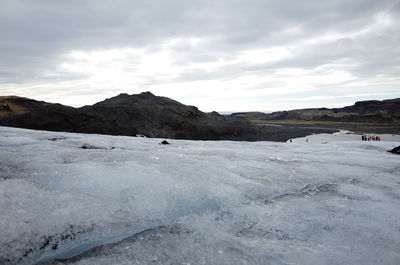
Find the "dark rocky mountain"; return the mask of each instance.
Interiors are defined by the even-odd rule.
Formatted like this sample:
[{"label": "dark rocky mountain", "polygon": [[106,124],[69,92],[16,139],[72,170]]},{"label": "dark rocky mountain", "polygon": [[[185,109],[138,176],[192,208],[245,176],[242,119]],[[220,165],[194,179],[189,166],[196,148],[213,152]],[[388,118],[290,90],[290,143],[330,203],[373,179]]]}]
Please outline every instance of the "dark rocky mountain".
[{"label": "dark rocky mountain", "polygon": [[222,116],[215,112],[209,113],[200,112],[195,106],[188,106],[168,98],[156,96],[148,92],[135,95],[121,94],[93,105],[76,108],[18,97],[0,97],[0,125],[23,128],[84,133],[91,133],[134,136],[138,134],[143,134],[149,137],[154,137],[178,139],[211,140],[266,140],[270,136],[246,120]]},{"label": "dark rocky mountain", "polygon": [[380,101],[377,100],[356,102],[354,105],[341,108],[316,108],[274,112],[269,114],[263,114],[251,112],[247,113],[235,113],[230,116],[233,117],[241,117],[249,120],[270,121],[310,121],[331,122],[354,123],[388,124],[400,124],[400,98],[392,99]]}]

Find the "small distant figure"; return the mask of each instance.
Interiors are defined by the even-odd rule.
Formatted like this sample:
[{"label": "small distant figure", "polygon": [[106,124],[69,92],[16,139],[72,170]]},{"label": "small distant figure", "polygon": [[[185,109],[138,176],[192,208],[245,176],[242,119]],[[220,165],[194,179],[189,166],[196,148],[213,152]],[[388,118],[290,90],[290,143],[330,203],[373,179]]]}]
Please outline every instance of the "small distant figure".
[{"label": "small distant figure", "polygon": [[309,141],[307,137],[306,140],[307,144]]},{"label": "small distant figure", "polygon": [[381,137],[377,135],[368,135],[364,134],[363,136],[362,134],[362,141],[381,141]]},{"label": "small distant figure", "polygon": [[289,142],[292,143],[292,139],[290,139]]},{"label": "small distant figure", "polygon": [[379,136],[373,136],[373,141],[381,141],[381,137]]}]

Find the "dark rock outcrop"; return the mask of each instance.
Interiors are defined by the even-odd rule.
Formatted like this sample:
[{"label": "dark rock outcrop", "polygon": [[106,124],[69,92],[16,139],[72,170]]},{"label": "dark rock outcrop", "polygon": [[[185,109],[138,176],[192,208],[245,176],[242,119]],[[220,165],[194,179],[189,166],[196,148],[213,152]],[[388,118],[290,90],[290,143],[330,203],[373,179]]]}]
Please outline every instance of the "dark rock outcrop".
[{"label": "dark rock outcrop", "polygon": [[400,155],[400,146],[396,147],[389,151],[388,152],[395,154],[396,154]]}]

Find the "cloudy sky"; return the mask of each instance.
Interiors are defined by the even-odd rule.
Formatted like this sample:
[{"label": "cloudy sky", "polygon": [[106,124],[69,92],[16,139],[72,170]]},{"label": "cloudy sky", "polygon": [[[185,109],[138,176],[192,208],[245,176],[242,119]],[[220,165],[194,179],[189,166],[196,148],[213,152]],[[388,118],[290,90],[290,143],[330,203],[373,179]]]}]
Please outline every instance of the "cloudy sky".
[{"label": "cloudy sky", "polygon": [[400,97],[400,2],[388,0],[225,0],[67,0],[0,0],[0,95],[17,95],[75,106],[90,104],[121,93],[132,94],[150,90],[154,94],[173,98],[186,104],[195,105],[204,111],[264,111],[323,106],[331,107],[348,105],[358,100],[391,98]]}]

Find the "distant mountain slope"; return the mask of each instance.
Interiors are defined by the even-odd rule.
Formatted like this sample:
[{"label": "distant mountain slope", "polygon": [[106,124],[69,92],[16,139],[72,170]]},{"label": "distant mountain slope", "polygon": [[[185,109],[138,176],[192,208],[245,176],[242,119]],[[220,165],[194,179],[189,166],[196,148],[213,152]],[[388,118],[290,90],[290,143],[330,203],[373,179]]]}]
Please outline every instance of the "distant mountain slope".
[{"label": "distant mountain slope", "polygon": [[205,113],[192,106],[188,106],[168,98],[156,96],[148,92],[135,95],[121,94],[93,105],[80,108],[74,108],[58,104],[53,104],[20,97],[0,97],[0,125],[24,128],[48,130],[53,131],[61,131],[118,135],[131,135],[142,134],[152,137],[174,138],[179,139],[216,140],[259,140],[263,138],[263,133],[257,128],[245,120],[222,116],[215,112],[211,113]]},{"label": "distant mountain slope", "polygon": [[52,104],[50,104],[43,102],[21,97],[11,96],[8,97],[0,96],[0,118],[3,118],[8,117],[13,115],[17,115],[24,114],[43,109]]},{"label": "distant mountain slope", "polygon": [[258,113],[251,112],[247,113],[235,113],[230,116],[233,117],[241,117],[250,120],[279,121],[316,121],[333,122],[356,123],[363,123],[386,124],[400,123],[400,98],[394,99],[380,101],[376,100],[370,101],[364,101],[356,102],[354,105],[341,108],[322,108],[302,109],[286,111],[280,111],[262,115]]}]

